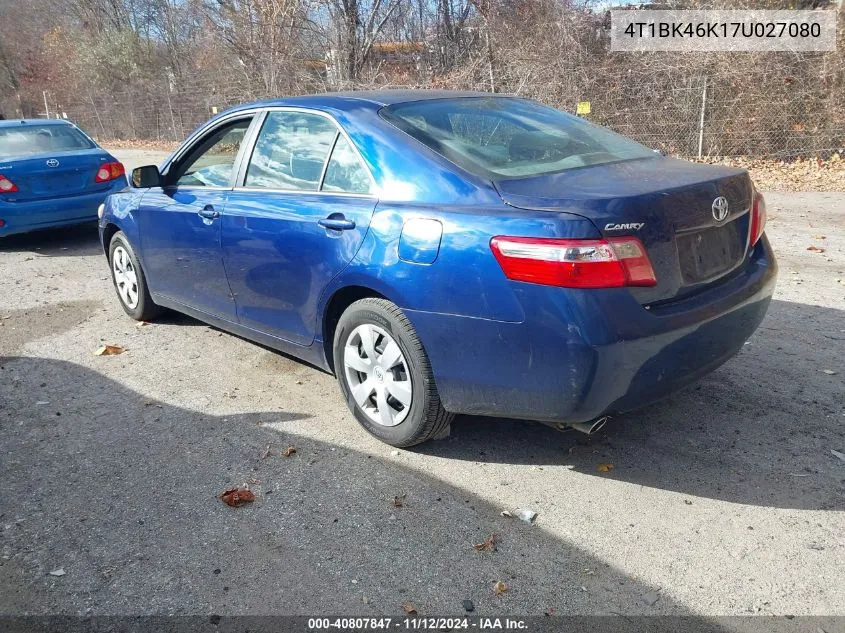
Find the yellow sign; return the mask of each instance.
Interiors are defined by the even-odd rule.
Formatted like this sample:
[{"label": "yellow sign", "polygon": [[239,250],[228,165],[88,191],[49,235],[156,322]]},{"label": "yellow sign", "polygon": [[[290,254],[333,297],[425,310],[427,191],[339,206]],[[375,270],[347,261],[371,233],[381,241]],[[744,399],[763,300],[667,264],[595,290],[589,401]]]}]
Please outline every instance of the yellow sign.
[{"label": "yellow sign", "polygon": [[588,101],[578,101],[576,113],[579,115],[585,115],[590,114],[591,110],[591,103]]}]

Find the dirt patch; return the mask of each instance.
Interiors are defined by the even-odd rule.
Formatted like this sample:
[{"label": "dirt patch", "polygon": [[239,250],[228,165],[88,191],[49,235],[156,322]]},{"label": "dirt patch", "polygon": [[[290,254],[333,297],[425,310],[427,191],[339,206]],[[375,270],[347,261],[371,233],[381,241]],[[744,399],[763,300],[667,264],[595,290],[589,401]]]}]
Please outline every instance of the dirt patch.
[{"label": "dirt patch", "polygon": [[792,192],[824,192],[845,191],[845,162],[837,152],[826,160],[814,157],[787,160],[743,157],[719,157],[705,158],[697,162],[712,164],[720,164],[748,169],[757,187],[763,191]]},{"label": "dirt patch", "polygon": [[8,354],[18,351],[28,342],[67,331],[91,317],[102,305],[100,301],[82,300],[83,301],[59,302],[43,307],[8,311],[0,308],[0,354]]}]

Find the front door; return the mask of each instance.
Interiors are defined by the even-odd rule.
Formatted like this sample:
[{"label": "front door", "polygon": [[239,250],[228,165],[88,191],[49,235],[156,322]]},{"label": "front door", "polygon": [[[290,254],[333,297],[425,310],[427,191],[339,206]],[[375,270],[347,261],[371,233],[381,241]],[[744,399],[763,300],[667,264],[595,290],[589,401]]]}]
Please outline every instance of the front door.
[{"label": "front door", "polygon": [[244,159],[238,186],[230,193],[222,218],[222,239],[224,260],[231,289],[234,294],[240,322],[244,325],[301,345],[311,345],[317,330],[317,303],[325,287],[355,255],[367,230],[376,203],[371,177],[351,142],[330,117],[316,112],[280,109],[267,112],[251,155]]},{"label": "front door", "polygon": [[144,194],[139,209],[139,218],[142,253],[149,286],[152,292],[204,313],[236,322],[235,304],[227,282],[221,254],[221,216],[234,180],[236,160],[252,115],[219,125],[201,137],[164,171],[164,187],[152,189]]}]

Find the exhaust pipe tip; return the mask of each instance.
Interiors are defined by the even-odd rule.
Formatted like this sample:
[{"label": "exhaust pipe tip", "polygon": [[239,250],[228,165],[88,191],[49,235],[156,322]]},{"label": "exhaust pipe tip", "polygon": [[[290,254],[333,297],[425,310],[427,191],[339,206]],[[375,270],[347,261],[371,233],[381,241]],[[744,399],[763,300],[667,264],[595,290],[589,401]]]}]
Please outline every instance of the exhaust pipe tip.
[{"label": "exhaust pipe tip", "polygon": [[610,419],[610,416],[602,416],[592,421],[581,423],[562,424],[558,425],[560,429],[567,428],[572,428],[589,436],[595,434],[604,428]]}]

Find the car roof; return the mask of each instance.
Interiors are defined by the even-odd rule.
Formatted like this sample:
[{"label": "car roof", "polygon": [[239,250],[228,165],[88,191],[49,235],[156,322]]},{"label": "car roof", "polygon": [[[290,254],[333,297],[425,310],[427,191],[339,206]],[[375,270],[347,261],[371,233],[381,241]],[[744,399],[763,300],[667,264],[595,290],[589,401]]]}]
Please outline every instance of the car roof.
[{"label": "car roof", "polygon": [[37,125],[41,126],[46,125],[72,125],[70,122],[59,119],[11,119],[7,120],[0,120],[0,127],[6,128],[11,127],[23,127]]},{"label": "car roof", "polygon": [[269,99],[241,105],[230,109],[229,112],[256,107],[298,106],[320,108],[331,108],[339,110],[358,108],[362,105],[368,105],[375,109],[385,106],[418,101],[453,98],[480,97],[505,97],[510,96],[485,92],[419,89],[398,89],[394,90],[377,90],[334,92]]}]

